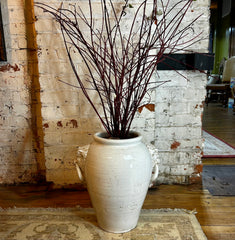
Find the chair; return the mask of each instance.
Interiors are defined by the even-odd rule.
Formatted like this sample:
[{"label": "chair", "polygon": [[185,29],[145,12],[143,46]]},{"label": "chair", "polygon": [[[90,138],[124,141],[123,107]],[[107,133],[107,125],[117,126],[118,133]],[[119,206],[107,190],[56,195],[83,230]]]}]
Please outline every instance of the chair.
[{"label": "chair", "polygon": [[[226,107],[228,104],[228,99],[232,96],[234,99],[234,93],[235,89],[233,87],[231,90],[230,82],[231,78],[235,77],[235,56],[234,56],[225,61],[223,70],[222,79],[222,83],[218,83],[207,84],[206,88],[207,92],[206,100],[205,101],[207,105],[211,100],[213,95],[217,95],[220,101],[221,100],[224,107]],[[235,112],[235,105],[233,105],[233,108]]]},{"label": "chair", "polygon": [[222,78],[222,83],[229,83],[230,85],[230,81],[232,77],[235,77],[235,56],[234,56],[230,58],[225,62]]}]

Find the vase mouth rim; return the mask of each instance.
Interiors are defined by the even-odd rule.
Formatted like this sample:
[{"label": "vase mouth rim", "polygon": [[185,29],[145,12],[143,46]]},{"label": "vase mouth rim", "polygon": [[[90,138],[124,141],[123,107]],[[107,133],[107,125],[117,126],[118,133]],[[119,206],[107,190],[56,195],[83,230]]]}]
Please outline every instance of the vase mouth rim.
[{"label": "vase mouth rim", "polygon": [[142,137],[142,135],[138,132],[134,131],[130,131],[130,132],[127,138],[122,139],[118,138],[113,138],[108,136],[110,135],[106,132],[99,132],[94,134],[94,139],[99,142],[110,144],[119,144],[132,143],[141,141]]}]

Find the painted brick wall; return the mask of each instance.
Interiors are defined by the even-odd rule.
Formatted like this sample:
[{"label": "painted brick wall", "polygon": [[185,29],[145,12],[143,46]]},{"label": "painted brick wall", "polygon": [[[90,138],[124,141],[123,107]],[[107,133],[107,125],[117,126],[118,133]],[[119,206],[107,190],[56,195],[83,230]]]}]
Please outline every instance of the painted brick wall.
[{"label": "painted brick wall", "polygon": [[[61,80],[77,86],[76,80],[69,63],[60,31],[57,25],[50,16],[44,13],[40,9],[36,8],[35,9],[38,20],[36,23],[37,35],[37,42],[39,50],[39,69],[41,89],[42,112],[44,133],[45,133],[44,141],[45,149],[46,177],[48,181],[52,181],[60,185],[78,183],[78,178],[76,170],[74,166],[74,160],[76,160],[78,147],[86,145],[92,141],[92,135],[97,131],[101,130],[101,126],[97,118],[95,113],[87,102],[80,90],[67,85],[58,81]],[[83,72],[81,58],[76,60],[77,67]],[[60,5],[60,1],[50,1],[50,4],[58,8]],[[65,1],[65,7],[72,3],[76,3],[73,1]],[[86,0],[80,3],[86,6]],[[43,2],[49,3],[47,0]]]},{"label": "painted brick wall", "polygon": [[[74,170],[73,161],[76,156],[77,147],[89,143],[92,139],[91,137],[93,133],[101,129],[101,127],[89,105],[78,90],[59,82],[58,78],[76,85],[76,82],[68,62],[61,37],[58,27],[51,17],[43,13],[37,9],[38,20],[36,26],[38,33],[38,44],[40,49],[39,64],[40,79],[42,90],[42,110],[45,133],[45,148],[47,172],[47,179],[60,184],[71,183],[77,182],[76,172]],[[152,101],[156,106],[154,113],[145,108],[141,113],[137,113],[133,128],[143,133],[145,142],[153,142],[160,151],[161,161],[159,182],[170,183],[174,182],[179,183],[185,183],[190,181],[190,176],[197,177],[198,175],[194,167],[201,164],[201,149],[202,145],[201,130],[201,122],[202,106],[205,95],[206,76],[192,71],[184,72],[183,73],[187,79],[181,77],[174,72],[162,71],[155,78],[160,78],[160,80],[171,80],[171,82],[164,85],[153,92],[151,97]],[[209,25],[208,26],[209,8],[208,10],[209,1],[194,1],[184,23],[186,24],[201,13],[205,13],[194,27],[196,33],[203,30],[202,38],[208,37]],[[194,45],[192,49],[201,52],[207,52],[208,41],[204,40]],[[96,19],[100,20],[100,13],[97,6],[94,11],[94,15]],[[48,1],[54,6],[59,7],[61,1]],[[77,63],[82,73],[82,63],[78,58]],[[79,3],[82,7],[86,6],[87,1],[83,1]],[[66,1],[65,5],[71,3],[75,4],[75,1]],[[93,1],[94,5],[100,1]]]},{"label": "painted brick wall", "polygon": [[[9,64],[17,68],[10,67],[0,73],[5,82],[1,81],[2,116],[7,120],[1,120],[1,129],[5,134],[5,138],[1,133],[1,182],[11,182],[30,181],[45,177],[47,181],[52,181],[57,184],[62,185],[78,183],[78,179],[74,165],[78,147],[88,144],[92,141],[92,134],[103,129],[94,112],[83,96],[79,89],[67,85],[59,81],[60,79],[76,86],[76,81],[68,61],[59,27],[51,17],[37,8],[31,9],[35,11],[36,19],[35,25],[37,33],[36,37],[33,27],[29,27],[30,21],[30,8],[33,1],[25,1],[26,5],[20,0],[8,0],[5,9],[8,15],[15,13],[15,18],[11,17],[11,23],[7,22],[6,26],[8,47]],[[145,107],[137,115],[132,127],[141,132],[146,142],[151,142],[159,149],[161,160],[159,182],[168,183],[187,183],[199,178],[199,167],[201,163],[201,149],[202,145],[201,126],[202,102],[204,101],[205,93],[206,76],[197,72],[189,71],[183,72],[184,78],[172,71],[160,71],[153,79],[167,80],[171,81],[151,92],[151,103],[156,107],[149,110]],[[193,4],[186,19],[185,24],[200,13],[204,13],[199,23],[194,26],[196,32],[203,30],[202,38],[208,37],[209,0],[196,0]],[[204,40],[196,44],[192,50],[207,52],[208,41]],[[40,0],[55,7],[60,7],[61,0]],[[80,72],[84,73],[81,60],[77,59],[76,63]],[[94,12],[96,19],[100,20],[100,12]],[[88,4],[86,0],[78,2],[84,6]],[[9,172],[13,173],[11,179],[6,177]],[[64,1],[66,5],[78,1]],[[98,0],[94,0],[92,4],[97,4]],[[19,160],[15,155],[21,156]],[[35,21],[32,17],[31,24]],[[16,150],[14,146],[19,146]]]},{"label": "painted brick wall", "polygon": [[206,77],[200,74],[191,72],[183,73],[188,79],[177,77],[177,81],[174,77],[175,73],[163,71],[159,73],[161,77],[167,77],[173,79],[170,83],[163,86],[157,95],[156,100],[156,128],[155,143],[158,149],[162,163],[160,166],[160,172],[159,181],[169,183],[187,183],[199,176],[195,169],[196,166],[201,164],[202,139],[201,136],[201,120],[205,91],[204,86],[206,83]]},{"label": "painted brick wall", "polygon": [[37,174],[37,166],[33,148],[33,140],[31,118],[31,93],[30,95],[31,83],[28,71],[26,32],[26,26],[25,21],[23,1],[17,0],[1,0],[2,11],[7,53],[7,62],[0,62],[0,97],[1,101],[0,108],[0,183],[13,183],[34,181]]},{"label": "painted brick wall", "polygon": [[[159,150],[159,154],[162,161],[160,167],[160,173],[158,181],[165,183],[187,183],[196,181],[200,179],[202,143],[202,124],[201,120],[203,111],[203,104],[205,96],[206,75],[198,72],[190,71],[179,71],[185,78],[178,75],[173,71],[158,71],[160,79],[171,80],[170,82],[157,89],[156,99],[155,144]],[[205,39],[194,44],[190,49],[200,53],[208,52],[209,18],[209,1],[198,0],[194,2],[186,17],[186,23],[202,13],[203,14],[194,26],[195,33],[202,32],[201,39]]]}]

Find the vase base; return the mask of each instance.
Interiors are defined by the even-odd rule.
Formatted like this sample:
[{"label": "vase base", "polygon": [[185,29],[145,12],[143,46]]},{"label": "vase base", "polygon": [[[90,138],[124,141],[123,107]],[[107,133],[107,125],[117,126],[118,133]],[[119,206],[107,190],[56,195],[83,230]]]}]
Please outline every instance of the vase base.
[{"label": "vase base", "polygon": [[112,230],[100,227],[100,228],[106,232],[117,234],[125,233],[130,231],[134,229],[135,228],[136,228],[137,225],[131,228],[126,229],[122,230]]}]

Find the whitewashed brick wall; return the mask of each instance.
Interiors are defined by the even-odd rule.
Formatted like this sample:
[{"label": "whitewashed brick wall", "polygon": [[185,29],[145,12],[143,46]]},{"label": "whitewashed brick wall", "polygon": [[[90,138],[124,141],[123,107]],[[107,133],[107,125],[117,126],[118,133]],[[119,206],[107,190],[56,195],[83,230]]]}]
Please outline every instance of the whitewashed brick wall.
[{"label": "whitewashed brick wall", "polygon": [[[159,151],[160,157],[162,161],[160,165],[160,173],[158,181],[165,183],[187,183],[197,181],[200,177],[200,173],[202,169],[201,165],[202,139],[202,122],[203,104],[205,96],[206,75],[198,72],[190,71],[180,71],[186,78],[180,76],[173,71],[159,71],[159,79],[172,80],[156,90],[156,106],[155,110],[156,116],[155,144]],[[194,44],[190,49],[200,53],[208,52],[209,20],[209,1],[194,1],[192,6],[186,17],[186,23],[203,13],[203,14],[194,26],[194,33],[202,33],[200,37],[202,40]]]},{"label": "whitewashed brick wall", "polygon": [[174,72],[161,71],[159,74],[161,78],[167,78],[171,79],[171,82],[166,84],[159,89],[159,93],[156,94],[156,128],[155,143],[159,151],[160,157],[162,161],[160,167],[160,171],[161,173],[158,180],[161,182],[170,183],[178,182],[179,183],[187,183],[191,180],[193,182],[198,175],[197,166],[201,164],[202,139],[201,136],[201,120],[203,108],[203,103],[205,96],[205,92],[206,76],[195,72],[188,71],[183,73],[187,78],[177,77]]},{"label": "whitewashed brick wall", "polygon": [[[76,85],[76,79],[70,67],[59,28],[53,19],[39,9],[35,7],[38,52],[38,64],[40,87],[41,111],[42,118],[38,123],[38,127],[43,127],[44,135],[44,144],[43,149],[46,168],[46,180],[61,185],[78,183],[78,179],[74,165],[78,147],[86,145],[92,141],[92,134],[103,129],[95,114],[79,90],[60,82],[59,79],[72,84]],[[206,76],[197,72],[189,71],[183,73],[187,79],[181,77],[172,71],[160,71],[154,78],[162,80],[172,80],[151,93],[151,103],[155,105],[155,111],[150,111],[144,108],[142,112],[137,114],[132,127],[141,132],[145,142],[152,142],[159,150],[161,159],[159,182],[168,183],[188,183],[198,177],[198,170],[201,163],[201,149],[202,145],[201,126],[202,102],[204,101],[205,93]],[[7,46],[9,58],[9,63],[13,66],[17,65],[21,71],[14,71],[12,68],[8,71],[0,73],[6,81],[1,81],[2,116],[5,116],[5,120],[1,122],[1,129],[6,137],[1,137],[1,182],[18,182],[22,180],[29,181],[37,170],[32,144],[33,140],[30,128],[30,121],[31,117],[30,106],[31,101],[29,92],[30,86],[30,77],[27,71],[26,39],[24,31],[24,3],[20,0],[9,0],[5,6],[6,14],[16,14],[11,19],[11,24],[6,23]],[[186,22],[201,13],[205,13],[199,23],[194,25],[195,31],[204,30],[202,37],[208,37],[209,0],[196,0],[193,4],[187,16]],[[192,50],[199,52],[207,52],[208,41],[204,40],[196,44]],[[43,2],[59,8],[61,0],[39,0]],[[64,1],[66,4],[73,3],[87,4],[87,0],[79,1]],[[77,67],[83,73],[82,61],[77,59]],[[100,13],[96,12],[95,18],[100,20]],[[7,178],[8,172],[12,172],[12,178]],[[92,4],[97,4],[99,0],[94,0]],[[21,156],[20,160],[14,156]],[[14,149],[15,145],[19,148]],[[10,80],[14,79],[14,83]]]},{"label": "whitewashed brick wall", "polygon": [[37,170],[35,157],[33,152],[31,122],[31,106],[30,91],[31,85],[28,73],[27,57],[26,46],[27,48],[26,39],[24,12],[24,5],[22,0],[1,0],[2,13],[3,17],[3,24],[5,36],[7,52],[7,62],[0,62],[0,97],[1,101],[0,108],[0,183],[6,183],[11,184],[21,182],[30,182],[34,180]]},{"label": "whitewashed brick wall", "polygon": [[[76,156],[76,152],[77,146],[81,146],[88,143],[92,140],[91,135],[95,132],[101,129],[100,125],[88,103],[83,98],[81,92],[77,90],[58,82],[58,78],[73,84],[76,84],[75,78],[71,72],[58,28],[48,15],[44,14],[39,10],[37,10],[38,19],[36,26],[38,33],[38,43],[42,53],[39,57],[39,65],[42,93],[42,100],[43,104],[42,111],[44,123],[47,127],[45,130],[45,147],[47,171],[47,179],[60,184],[71,183],[77,182],[76,172],[74,171],[73,160]],[[159,72],[160,80],[171,80],[171,82],[166,84],[159,88],[152,95],[152,103],[156,103],[155,112],[151,112],[146,109],[138,114],[132,127],[143,134],[145,141],[154,143],[160,152],[161,161],[159,182],[169,183],[174,182],[181,183],[185,183],[190,181],[189,177],[195,172],[195,166],[201,165],[201,149],[202,145],[201,130],[201,125],[202,103],[204,101],[205,93],[206,75],[193,72],[182,72],[187,79],[181,77],[174,72]],[[196,32],[203,30],[202,38],[208,37],[208,33],[209,1],[195,1],[188,14],[184,24],[186,24],[201,13],[204,13],[197,25],[195,24],[194,28]],[[204,40],[193,46],[192,50],[199,52],[207,52],[208,41]],[[60,1],[43,1],[59,7]],[[96,19],[100,19],[100,14],[98,10],[94,15]],[[86,6],[87,1],[83,1],[79,3],[82,7]],[[72,118],[76,123],[78,127],[74,127],[71,123]],[[71,3],[76,3],[76,1],[66,1],[65,5]],[[100,1],[93,1],[92,4],[96,4]],[[81,68],[81,62],[77,61]]]}]

